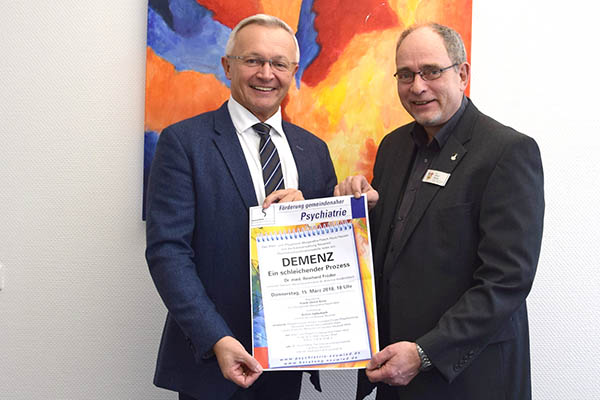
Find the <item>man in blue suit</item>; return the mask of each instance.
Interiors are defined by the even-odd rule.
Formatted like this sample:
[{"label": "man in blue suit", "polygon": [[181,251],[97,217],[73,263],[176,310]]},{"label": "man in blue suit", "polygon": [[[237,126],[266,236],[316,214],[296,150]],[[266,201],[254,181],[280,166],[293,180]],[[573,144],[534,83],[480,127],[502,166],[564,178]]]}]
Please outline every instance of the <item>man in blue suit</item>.
[{"label": "man in blue suit", "polygon": [[[265,207],[272,203],[330,196],[336,183],[335,171],[326,144],[306,130],[282,120],[280,106],[298,68],[299,48],[293,32],[283,21],[271,16],[255,15],[240,22],[231,33],[222,62],[226,75],[231,81],[231,98],[218,109],[172,125],[161,132],[150,174],[147,205],[147,244],[146,257],[153,280],[168,312],[160,347],[154,383],[158,386],[179,392],[179,399],[299,399],[302,372],[291,371],[262,372],[261,366],[249,353],[251,342],[249,259],[249,207],[261,204]],[[261,149],[265,140],[273,143],[280,164],[272,167],[277,183],[270,185],[271,179],[263,176]]]},{"label": "man in blue suit", "polygon": [[464,94],[470,75],[464,45],[457,32],[438,23],[411,26],[401,34],[395,51],[397,89],[402,105],[415,121],[392,131],[381,141],[376,158],[372,184],[360,176],[350,177],[335,189],[336,194],[366,193],[370,204],[380,343],[384,349],[374,356],[359,379],[358,398],[362,398],[377,384],[377,400],[531,400],[529,340],[526,298],[533,283],[541,245],[544,210],[543,173],[539,149],[533,139],[501,124],[480,112]]}]

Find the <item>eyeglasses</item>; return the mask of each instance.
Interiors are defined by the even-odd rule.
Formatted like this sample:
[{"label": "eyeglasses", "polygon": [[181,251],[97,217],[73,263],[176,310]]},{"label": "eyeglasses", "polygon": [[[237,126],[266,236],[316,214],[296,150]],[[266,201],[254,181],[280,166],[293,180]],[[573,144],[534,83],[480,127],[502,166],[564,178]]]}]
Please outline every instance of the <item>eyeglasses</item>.
[{"label": "eyeglasses", "polygon": [[407,84],[413,82],[417,73],[424,81],[431,81],[440,78],[443,72],[452,68],[459,65],[459,62],[452,65],[444,68],[430,68],[432,67],[425,68],[421,71],[414,72],[410,70],[399,70],[393,75],[399,82]]},{"label": "eyeglasses", "polygon": [[294,66],[298,64],[297,62],[291,62],[286,60],[282,58],[270,59],[266,59],[261,57],[255,56],[239,56],[227,55],[226,57],[230,59],[235,59],[240,61],[246,67],[252,69],[256,69],[263,66],[266,63],[268,63],[272,69],[281,72],[291,72]]}]

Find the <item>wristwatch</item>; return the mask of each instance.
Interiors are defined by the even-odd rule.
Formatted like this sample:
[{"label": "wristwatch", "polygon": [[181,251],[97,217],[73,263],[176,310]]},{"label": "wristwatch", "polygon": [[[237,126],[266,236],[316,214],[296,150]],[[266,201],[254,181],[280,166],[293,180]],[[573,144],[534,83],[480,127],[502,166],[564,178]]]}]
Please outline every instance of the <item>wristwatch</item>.
[{"label": "wristwatch", "polygon": [[419,344],[416,344],[417,351],[421,362],[421,366],[419,368],[420,371],[426,371],[432,368],[432,364],[431,361],[427,355],[423,350]]}]

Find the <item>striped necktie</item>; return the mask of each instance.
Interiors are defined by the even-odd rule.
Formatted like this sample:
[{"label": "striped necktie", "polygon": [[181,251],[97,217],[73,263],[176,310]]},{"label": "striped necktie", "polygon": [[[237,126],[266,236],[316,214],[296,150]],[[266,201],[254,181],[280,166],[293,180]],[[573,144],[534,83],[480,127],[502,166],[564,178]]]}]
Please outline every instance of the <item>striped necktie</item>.
[{"label": "striped necktie", "polygon": [[284,182],[279,155],[270,135],[270,125],[262,123],[256,123],[252,128],[261,136],[259,148],[263,177],[265,188],[265,196],[267,196],[274,191],[284,187]]}]

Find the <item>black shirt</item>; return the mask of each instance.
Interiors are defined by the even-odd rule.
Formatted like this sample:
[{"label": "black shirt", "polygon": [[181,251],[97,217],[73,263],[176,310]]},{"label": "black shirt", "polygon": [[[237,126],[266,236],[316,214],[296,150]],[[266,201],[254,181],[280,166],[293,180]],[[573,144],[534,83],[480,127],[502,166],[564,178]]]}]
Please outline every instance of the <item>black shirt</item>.
[{"label": "black shirt", "polygon": [[[392,230],[386,252],[386,264],[395,259],[397,249],[395,244],[400,242],[410,213],[413,207],[418,191],[422,184],[422,180],[433,160],[437,157],[462,116],[469,101],[464,95],[459,109],[437,133],[429,144],[427,133],[422,125],[415,123],[411,134],[415,143],[415,147],[412,156],[412,165],[411,172],[405,179],[401,193],[398,207],[390,228]],[[387,309],[388,305],[386,300],[387,294],[385,285],[378,290],[378,301],[380,330],[382,334],[380,338],[384,344],[389,343],[388,332]]]},{"label": "black shirt", "polygon": [[441,150],[460,119],[464,113],[468,102],[464,95],[461,104],[458,110],[438,132],[429,144],[427,133],[422,125],[415,123],[414,127],[411,134],[416,145],[412,157],[412,165],[411,172],[406,181],[400,199],[401,199],[392,225],[393,232],[391,236],[391,241],[388,245],[388,255],[393,247],[391,242],[400,239],[404,229],[406,220],[413,206],[418,191],[421,186],[424,175],[434,159],[438,156]]}]

